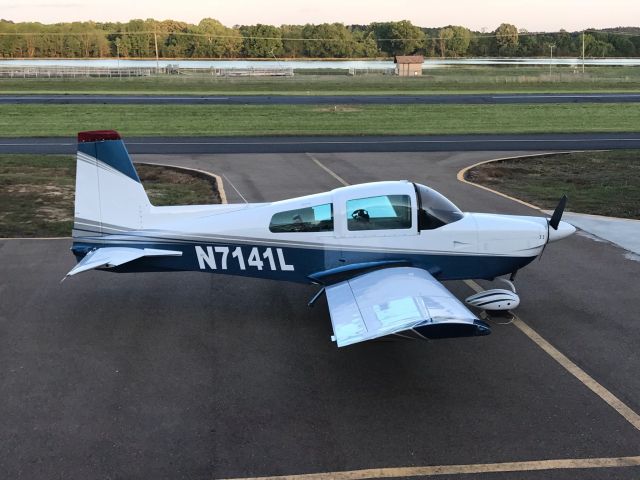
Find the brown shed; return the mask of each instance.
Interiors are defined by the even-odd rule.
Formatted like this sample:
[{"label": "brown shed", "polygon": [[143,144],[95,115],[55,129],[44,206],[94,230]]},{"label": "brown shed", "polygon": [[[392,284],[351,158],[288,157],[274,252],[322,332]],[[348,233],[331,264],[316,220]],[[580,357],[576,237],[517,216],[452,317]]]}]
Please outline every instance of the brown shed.
[{"label": "brown shed", "polygon": [[395,74],[401,76],[413,76],[422,75],[422,66],[424,62],[424,57],[421,55],[415,55],[411,56],[394,56],[394,62],[396,65]]}]

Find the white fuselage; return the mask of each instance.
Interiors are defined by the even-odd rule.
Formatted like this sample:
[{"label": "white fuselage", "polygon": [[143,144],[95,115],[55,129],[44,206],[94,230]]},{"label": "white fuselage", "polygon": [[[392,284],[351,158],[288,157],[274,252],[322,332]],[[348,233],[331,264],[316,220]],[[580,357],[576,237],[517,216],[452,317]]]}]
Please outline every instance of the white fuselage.
[{"label": "white fuselage", "polygon": [[[412,182],[397,181],[356,185],[318,194],[270,203],[173,207],[155,207],[150,205],[135,218],[135,225],[126,226],[110,225],[109,235],[84,232],[75,235],[75,247],[93,247],[106,244],[124,246],[132,242],[154,248],[164,248],[168,243],[183,250],[182,257],[175,259],[152,259],[147,266],[151,269],[196,270],[274,278],[306,282],[311,274],[352,265],[364,265],[372,262],[405,261],[429,270],[440,279],[475,278],[491,278],[516,271],[540,254],[548,240],[549,231],[546,218],[474,213],[461,213],[456,221],[433,228],[420,228],[418,208],[420,199]],[[377,229],[366,228],[354,230],[353,215],[348,206],[363,199],[378,198],[383,195],[393,198],[409,198],[411,209],[406,211],[405,228]],[[325,231],[273,231],[273,220],[285,212],[304,212],[320,205],[331,205],[332,228]],[[553,240],[571,234],[574,228],[563,223]]]}]

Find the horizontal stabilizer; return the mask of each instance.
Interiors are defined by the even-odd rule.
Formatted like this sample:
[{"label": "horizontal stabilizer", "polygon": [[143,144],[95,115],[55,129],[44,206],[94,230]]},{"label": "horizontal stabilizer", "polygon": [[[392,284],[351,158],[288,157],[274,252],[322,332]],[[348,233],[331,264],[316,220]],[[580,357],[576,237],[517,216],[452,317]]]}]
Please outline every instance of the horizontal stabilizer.
[{"label": "horizontal stabilizer", "polygon": [[182,256],[182,251],[139,248],[117,247],[106,247],[99,248],[88,253],[72,270],[68,272],[65,278],[85,271],[102,267],[107,268],[115,267],[143,257],[172,256]]}]

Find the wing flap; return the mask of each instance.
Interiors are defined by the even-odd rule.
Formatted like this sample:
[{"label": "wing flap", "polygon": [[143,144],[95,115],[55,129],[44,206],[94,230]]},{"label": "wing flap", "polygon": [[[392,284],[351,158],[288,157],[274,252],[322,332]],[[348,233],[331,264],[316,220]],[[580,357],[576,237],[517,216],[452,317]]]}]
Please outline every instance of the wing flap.
[{"label": "wing flap", "polygon": [[64,278],[93,269],[104,267],[110,268],[124,264],[143,257],[160,256],[182,256],[182,251],[123,247],[106,247],[99,248],[90,252],[71,270],[67,274]]},{"label": "wing flap", "polygon": [[326,292],[335,339],[339,347],[413,329],[418,335],[428,337],[424,333],[431,329],[434,333],[434,337],[441,336],[443,331],[467,333],[453,336],[465,336],[485,325],[439,282],[425,270],[409,267],[398,267],[379,270],[327,287]]}]

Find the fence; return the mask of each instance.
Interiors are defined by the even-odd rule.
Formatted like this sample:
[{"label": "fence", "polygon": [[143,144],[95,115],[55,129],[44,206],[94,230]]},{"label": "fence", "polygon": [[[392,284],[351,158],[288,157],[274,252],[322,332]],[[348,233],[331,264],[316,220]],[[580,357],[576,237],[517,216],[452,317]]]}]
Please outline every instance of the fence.
[{"label": "fence", "polygon": [[368,74],[378,74],[391,75],[395,75],[395,68],[371,68],[367,67],[361,68],[352,68],[354,67],[348,69],[348,74],[353,76],[357,75]]},{"label": "fence", "polygon": [[156,70],[152,68],[138,67],[117,68],[103,67],[47,66],[0,66],[0,77],[19,78],[64,78],[87,77],[136,77],[149,76]]},{"label": "fence", "polygon": [[65,78],[88,77],[144,77],[156,74],[163,75],[174,75],[203,74],[215,76],[234,77],[275,76],[294,76],[293,68],[186,68],[170,64],[163,67],[92,67],[70,66],[0,66],[0,77],[9,78]]},{"label": "fence", "polygon": [[224,76],[226,77],[237,76],[294,76],[293,68],[280,67],[282,68],[217,68],[213,69],[216,76]]}]

